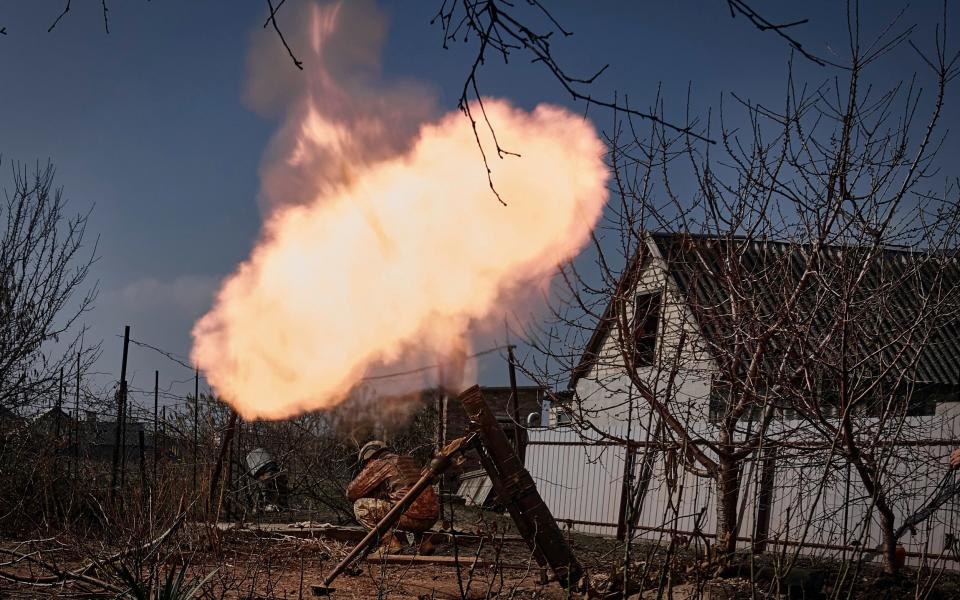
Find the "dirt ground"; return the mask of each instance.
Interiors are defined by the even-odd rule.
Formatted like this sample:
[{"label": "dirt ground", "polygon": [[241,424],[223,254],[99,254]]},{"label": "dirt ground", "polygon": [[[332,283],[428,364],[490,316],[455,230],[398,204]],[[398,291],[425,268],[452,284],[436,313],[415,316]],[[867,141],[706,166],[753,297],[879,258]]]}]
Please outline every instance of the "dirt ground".
[{"label": "dirt ground", "polygon": [[[499,544],[474,542],[465,544],[440,543],[436,547],[435,556],[448,557],[459,556],[460,565],[382,564],[376,556],[360,562],[337,579],[333,598],[348,599],[386,598],[408,599],[433,598],[485,598],[496,597],[560,599],[570,597],[557,583],[540,583],[541,572],[523,543],[510,542]],[[169,569],[177,570],[182,560],[190,563],[188,580],[198,581],[208,577],[198,598],[287,599],[312,597],[311,586],[321,584],[325,575],[350,549],[351,543],[317,539],[302,539],[280,536],[261,537],[250,534],[231,534],[222,536],[217,547],[184,547],[178,554],[167,556],[165,565],[158,569],[161,579]],[[81,585],[39,587],[0,580],[0,598],[73,598],[94,596],[80,593]],[[64,571],[77,570],[86,562],[63,552],[42,553],[42,558]],[[4,568],[25,577],[40,572],[24,562]],[[115,581],[116,573],[92,573],[99,579]],[[416,553],[409,546],[399,556],[411,556]],[[478,566],[472,564],[476,558],[483,562]],[[146,580],[150,573],[144,572],[141,576]]]},{"label": "dirt ground", "polygon": [[[311,522],[304,529],[281,526],[213,527],[201,524],[186,525],[158,551],[127,556],[116,563],[133,574],[146,598],[169,574],[184,573],[185,589],[201,584],[195,599],[300,599],[313,597],[312,590],[347,553],[361,533],[358,529],[339,539],[327,532],[321,535]],[[555,582],[541,582],[542,573],[507,518],[494,514],[462,513],[455,523],[466,536],[437,542],[433,556],[459,564],[384,564],[377,555],[356,564],[335,581],[333,599],[394,598],[398,599],[507,598],[559,599],[585,597],[568,591]],[[568,540],[594,587],[593,598],[666,598],[665,589],[672,589],[671,598],[709,598],[713,600],[733,600],[770,597],[817,598],[838,597],[808,588],[768,596],[769,581],[756,576],[757,586],[739,572],[714,580],[700,568],[696,555],[681,548],[639,543],[632,546],[626,577],[631,583],[625,595],[618,583],[624,579],[623,546],[612,539],[567,533]],[[908,570],[897,579],[884,578],[873,565],[857,573],[848,592],[839,597],[869,600],[891,600],[904,597],[940,599],[960,598],[960,580],[955,573]],[[26,545],[0,540],[0,552],[14,548],[63,572],[78,570],[94,556],[104,557],[137,541],[107,548],[95,541],[87,543],[53,537]],[[80,582],[39,587],[0,579],[0,600],[19,598],[92,598],[113,597]],[[0,571],[30,577],[49,574],[50,570],[6,553],[0,557]],[[117,567],[95,567],[86,572],[89,576],[131,591]],[[810,571],[834,581],[839,567],[822,562],[798,566],[798,572]],[[418,553],[410,544],[398,556],[411,558]]]},{"label": "dirt ground", "polygon": [[[569,598],[571,594],[554,581],[541,582],[542,573],[524,543],[511,532],[481,541],[476,540],[436,543],[432,557],[457,557],[460,565],[402,564],[383,564],[377,555],[372,556],[338,578],[332,586],[337,590],[332,597],[347,599],[386,598],[409,599],[434,598],[492,598],[497,597],[554,599]],[[298,598],[311,596],[311,586],[320,584],[328,571],[333,568],[351,547],[351,543],[325,540],[282,540],[274,542],[274,547],[260,555],[259,576],[249,574],[250,561],[240,561],[232,568],[235,574],[249,581],[259,577],[262,583],[255,590],[265,598]],[[609,540],[596,540],[591,549],[584,545],[578,548],[578,557],[588,569],[610,562],[605,553],[613,550],[616,544]],[[398,556],[413,556],[417,554],[414,546],[408,545]],[[278,575],[272,578],[267,575],[264,560]],[[257,597],[249,593],[237,597]]]}]

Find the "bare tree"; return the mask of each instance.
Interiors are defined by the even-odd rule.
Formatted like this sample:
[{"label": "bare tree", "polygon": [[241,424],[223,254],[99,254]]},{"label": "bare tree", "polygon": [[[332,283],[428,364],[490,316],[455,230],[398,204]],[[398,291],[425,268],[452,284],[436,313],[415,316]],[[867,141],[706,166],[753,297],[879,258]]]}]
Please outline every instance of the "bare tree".
[{"label": "bare tree", "polygon": [[[495,134],[496,123],[491,122],[484,111],[482,85],[479,79],[482,68],[493,59],[506,64],[520,56],[544,68],[572,101],[584,105],[585,112],[595,108],[610,109],[636,120],[645,120],[661,127],[667,132],[680,133],[691,139],[711,144],[716,142],[702,132],[696,120],[680,122],[665,116],[662,111],[639,109],[622,96],[600,93],[595,88],[596,81],[608,70],[609,63],[588,74],[574,74],[555,56],[554,43],[572,36],[574,32],[566,28],[555,15],[556,11],[538,0],[517,3],[506,0],[443,0],[431,22],[442,29],[444,49],[458,42],[470,45],[473,57],[466,74],[458,102],[459,108],[470,122],[476,135],[478,126],[487,128],[493,135],[493,148],[484,148],[478,135],[476,140],[492,192],[500,202],[505,203],[496,190],[489,159],[516,156],[523,150],[502,147]],[[799,54],[817,65],[824,66],[833,63],[808,51],[793,34],[794,29],[809,22],[802,18],[782,23],[774,23],[743,0],[721,0],[732,18],[741,17],[759,31],[775,33]],[[479,109],[480,115],[474,115],[475,107]]]},{"label": "bare tree", "polygon": [[[96,296],[96,285],[84,290],[91,266],[95,260],[96,242],[89,246],[83,244],[88,215],[67,216],[62,190],[54,187],[54,168],[48,164],[28,172],[25,166],[15,165],[11,168],[12,188],[5,191],[5,201],[0,207],[0,216],[6,227],[0,235],[0,407],[13,408],[54,395],[62,371],[74,375],[77,368],[85,368],[95,353],[95,346],[82,347],[84,328],[79,326],[78,319],[90,309]],[[76,359],[78,352],[84,356],[79,364]]]},{"label": "bare tree", "polygon": [[[634,113],[617,111],[608,138],[616,191],[614,207],[595,239],[592,264],[577,263],[564,267],[551,323],[526,335],[537,352],[525,365],[529,375],[547,385],[568,376],[576,395],[563,409],[586,431],[630,447],[655,448],[674,457],[681,470],[709,482],[716,494],[715,556],[723,563],[735,552],[744,507],[756,499],[743,497],[745,468],[769,450],[803,447],[825,465],[850,465],[881,524],[887,570],[895,570],[897,478],[892,475],[891,441],[908,439],[904,418],[917,406],[914,392],[929,381],[929,363],[936,360],[958,315],[956,247],[960,213],[957,182],[943,179],[939,193],[934,189],[946,91],[957,74],[957,56],[946,51],[944,24],[937,28],[932,52],[922,52],[909,41],[913,28],[894,23],[868,42],[862,37],[856,2],[848,5],[849,56],[830,81],[811,87],[798,81],[790,64],[784,106],[778,110],[733,97],[742,126],[731,126],[731,111],[724,108],[718,127],[709,119],[697,138],[652,118],[642,128]],[[873,84],[887,55],[913,47],[928,72],[879,92]],[[640,468],[630,496],[641,497],[650,484],[650,469]],[[932,80],[933,94],[921,95],[920,78]],[[832,469],[824,469],[821,492]],[[715,148],[701,140],[716,137]]]}]

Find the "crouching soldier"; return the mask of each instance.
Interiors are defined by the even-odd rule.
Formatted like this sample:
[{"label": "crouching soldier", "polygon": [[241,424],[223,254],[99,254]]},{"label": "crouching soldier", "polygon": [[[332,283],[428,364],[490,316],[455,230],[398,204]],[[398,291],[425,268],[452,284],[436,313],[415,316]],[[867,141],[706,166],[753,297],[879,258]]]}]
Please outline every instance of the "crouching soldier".
[{"label": "crouching soldier", "polygon": [[[383,441],[375,440],[367,443],[360,449],[359,458],[362,470],[348,486],[346,492],[347,498],[353,502],[353,510],[358,521],[368,529],[373,529],[377,524],[420,478],[422,470],[411,456],[395,454]],[[435,524],[439,517],[439,501],[432,487],[427,487],[402,514],[395,528],[401,531],[413,533],[420,545],[418,550],[422,554],[430,554],[433,549],[428,536],[422,535]],[[381,539],[381,547],[385,552],[396,553],[404,546],[391,531]]]}]

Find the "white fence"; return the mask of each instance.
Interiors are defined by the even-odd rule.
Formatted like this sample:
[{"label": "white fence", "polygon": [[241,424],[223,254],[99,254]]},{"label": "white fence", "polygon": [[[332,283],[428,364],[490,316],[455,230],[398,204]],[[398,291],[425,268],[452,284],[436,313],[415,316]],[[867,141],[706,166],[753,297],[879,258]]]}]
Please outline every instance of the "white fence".
[{"label": "white fence", "polygon": [[[577,531],[613,536],[624,532],[632,512],[634,537],[696,545],[712,544],[716,521],[714,481],[687,472],[678,463],[676,451],[642,445],[647,436],[631,436],[641,446],[630,449],[604,440],[597,434],[568,428],[529,429],[525,461],[542,497],[560,523]],[[746,460],[743,466],[738,537],[743,548],[753,543],[755,538],[768,540],[767,550],[848,557],[861,548],[874,548],[881,542],[878,515],[857,474],[839,455],[813,443],[796,422],[779,422],[770,434],[790,432],[774,455],[769,453]],[[912,417],[901,423],[895,441],[882,440],[882,460],[888,460],[883,485],[893,504],[897,525],[927,504],[942,484],[953,483],[954,472],[949,469],[947,460],[953,440],[960,440],[960,418]],[[950,550],[960,532],[960,498],[954,498],[900,541],[908,553],[908,563],[917,564],[927,558],[946,561],[948,568],[960,568]],[[704,438],[711,439],[711,425],[703,424],[695,427]],[[648,484],[642,485],[646,471]],[[632,501],[637,510],[627,508]]]}]

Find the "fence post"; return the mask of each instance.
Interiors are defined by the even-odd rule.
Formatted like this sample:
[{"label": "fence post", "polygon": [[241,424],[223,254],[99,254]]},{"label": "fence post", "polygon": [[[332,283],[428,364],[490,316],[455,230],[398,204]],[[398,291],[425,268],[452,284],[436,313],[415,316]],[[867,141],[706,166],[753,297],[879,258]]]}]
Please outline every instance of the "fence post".
[{"label": "fence post", "polygon": [[153,429],[153,471],[151,481],[152,486],[156,484],[158,468],[159,447],[158,426],[158,403],[159,381],[159,371],[155,370],[154,400]]},{"label": "fence post", "polygon": [[628,507],[630,503],[630,493],[632,486],[635,454],[635,450],[629,443],[623,447],[625,452],[624,461],[624,467],[622,477],[621,493],[618,511],[617,532],[617,540],[624,541],[627,536]]},{"label": "fence post", "polygon": [[[123,426],[125,421],[124,417],[125,409],[125,389],[126,385],[125,381],[127,362],[129,340],[130,326],[126,325],[124,331],[124,336],[120,384],[117,395],[117,410],[112,470],[111,483],[111,502],[115,499],[117,489],[118,477],[118,471],[121,467],[121,446],[124,436]],[[122,474],[120,481],[122,486]]]},{"label": "fence post", "polygon": [[514,349],[514,345],[508,345],[508,372],[511,391],[511,408],[514,425],[514,446],[522,464],[524,461],[525,453],[521,443],[521,427],[519,407],[519,401],[516,376]]},{"label": "fence post", "polygon": [[196,497],[198,481],[198,431],[199,409],[199,372],[197,367],[195,370],[195,384],[194,407],[193,440],[193,471],[192,475],[194,496]]}]

